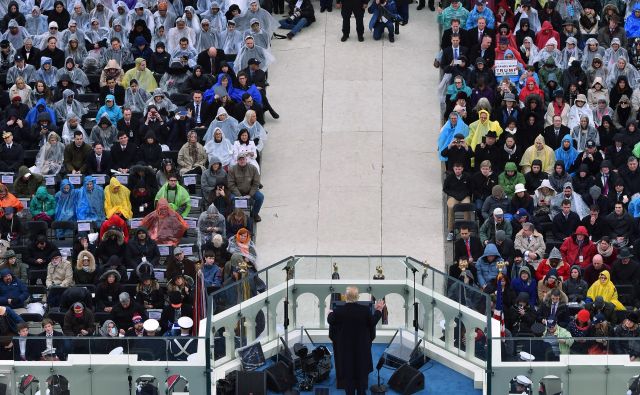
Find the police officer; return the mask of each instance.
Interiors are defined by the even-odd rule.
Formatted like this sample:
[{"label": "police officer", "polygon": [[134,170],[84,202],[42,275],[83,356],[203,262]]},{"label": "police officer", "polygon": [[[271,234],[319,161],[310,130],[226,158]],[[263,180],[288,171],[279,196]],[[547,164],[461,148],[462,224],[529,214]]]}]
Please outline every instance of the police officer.
[{"label": "police officer", "polygon": [[368,2],[367,0],[338,0],[336,4],[336,8],[341,8],[341,13],[343,21],[342,31],[343,35],[340,41],[344,42],[349,38],[350,30],[350,22],[351,14],[355,15],[356,23],[356,31],[360,42],[364,41],[364,23],[363,21],[365,9],[367,8]]},{"label": "police officer", "polygon": [[189,317],[184,316],[178,319],[178,325],[180,328],[180,336],[173,339],[169,344],[169,358],[173,361],[187,361],[188,356],[197,352],[197,339],[191,337],[191,329],[193,326],[193,320]]}]

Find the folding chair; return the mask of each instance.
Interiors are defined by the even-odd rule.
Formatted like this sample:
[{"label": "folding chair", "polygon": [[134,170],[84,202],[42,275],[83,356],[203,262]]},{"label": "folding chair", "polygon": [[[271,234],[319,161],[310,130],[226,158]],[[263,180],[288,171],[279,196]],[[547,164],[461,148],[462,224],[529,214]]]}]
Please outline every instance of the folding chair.
[{"label": "folding chair", "polygon": [[[66,221],[54,221],[51,225],[52,235],[51,239],[66,240],[71,239],[72,241],[75,237],[76,231],[76,222]],[[61,237],[58,237],[58,230],[61,231],[60,234]]]},{"label": "folding chair", "polygon": [[53,322],[58,324],[62,327],[64,323],[64,319],[66,312],[52,311],[47,313],[47,318],[51,319]]},{"label": "folding chair", "polygon": [[[471,228],[476,230],[475,232],[477,235],[477,228],[478,230],[475,205],[471,203],[458,203],[453,206],[454,224],[454,235],[455,237],[458,233],[459,228],[464,224]],[[457,214],[462,214],[464,219],[458,219],[459,215]]]},{"label": "folding chair", "polygon": [[[47,269],[30,269],[28,273],[29,286],[30,285],[39,285],[44,286],[47,274]],[[41,280],[41,284],[37,284],[38,280]],[[43,293],[46,293],[46,289],[45,289]]]}]

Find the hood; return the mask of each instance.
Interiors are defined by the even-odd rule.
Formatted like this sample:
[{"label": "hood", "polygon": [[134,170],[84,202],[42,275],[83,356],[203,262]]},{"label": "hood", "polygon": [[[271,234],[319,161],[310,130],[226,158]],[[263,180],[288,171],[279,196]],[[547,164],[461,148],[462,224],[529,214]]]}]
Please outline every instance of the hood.
[{"label": "hood", "polygon": [[[106,281],[107,277],[112,274],[115,276],[116,282],[120,282],[121,281],[121,277],[120,273],[116,270],[111,269],[104,272],[100,277],[99,281]],[[108,261],[111,262],[111,259]]]},{"label": "hood", "polygon": [[222,163],[218,156],[212,155],[209,158],[210,166],[217,163],[217,164],[222,165]]},{"label": "hood", "polygon": [[84,180],[83,181],[83,186],[86,190],[86,188],[89,182],[93,182],[94,188],[98,187],[96,178],[92,176],[85,176]]},{"label": "hood", "polygon": [[149,240],[149,232],[147,228],[143,226],[138,226],[140,227],[136,228],[134,235],[135,233],[136,237],[139,232],[144,232],[146,234],[147,238],[146,240]]},{"label": "hood", "polygon": [[[106,111],[105,113],[102,114],[98,124],[99,125],[103,123],[107,124],[108,126],[112,126],[112,122],[110,120],[109,116]],[[113,95],[109,95],[107,96],[111,96]],[[113,181],[113,178],[112,179]]]},{"label": "hood", "polygon": [[90,272],[94,272],[96,269],[95,257],[88,251],[81,251],[78,255],[77,261],[76,264],[76,269],[78,270],[82,270],[83,265],[82,264],[84,257],[88,257],[89,261]]},{"label": "hood", "polygon": [[39,186],[36,191],[35,196],[38,200],[43,201],[47,200],[49,195],[48,191],[46,186]]},{"label": "hood", "polygon": [[67,185],[71,186],[70,187],[69,194],[73,193],[74,187],[68,179],[64,179],[61,181],[60,188],[60,192],[62,192],[64,194],[63,188]]},{"label": "hood", "polygon": [[549,31],[553,30],[553,27],[551,23],[547,20],[543,22],[541,26],[541,31],[549,32]]},{"label": "hood", "polygon": [[73,91],[69,89],[65,89],[63,92],[63,97],[65,101],[71,96],[74,96],[74,92]]},{"label": "hood", "polygon": [[610,280],[610,274],[608,270],[603,270],[600,274],[600,275],[604,275],[606,278],[608,283]]},{"label": "hood", "polygon": [[112,101],[114,104],[115,106],[115,96],[110,94],[108,95],[106,95],[105,100],[105,106],[107,103],[107,101]]},{"label": "hood", "polygon": [[588,239],[589,235],[589,234],[585,226],[578,226],[576,229],[575,233],[574,231],[574,236],[577,235],[582,235],[587,237]]},{"label": "hood", "polygon": [[554,247],[553,248],[549,254],[548,259],[559,259],[561,262],[562,260],[562,256],[558,248]]},{"label": "hood", "polygon": [[108,230],[103,233],[102,240],[103,242],[107,240],[112,236],[116,236],[116,241],[118,246],[121,246],[124,242],[124,235],[121,229],[116,226],[111,226]]},{"label": "hood", "polygon": [[210,217],[215,217],[220,216],[220,213],[216,206],[213,204],[211,204],[207,209],[207,215]]},{"label": "hood", "polygon": [[532,279],[531,272],[528,266],[526,266],[526,265],[521,268],[520,269],[518,273],[519,277],[523,272],[525,272],[529,275],[529,279]]},{"label": "hood", "polygon": [[107,337],[109,329],[108,329],[110,324],[113,324],[114,327],[117,328],[117,326],[114,321],[113,321],[109,319],[103,323],[99,330],[101,336],[103,337]]},{"label": "hood", "polygon": [[505,165],[504,170],[507,171],[517,171],[517,165],[513,162],[507,162]]},{"label": "hood", "polygon": [[105,67],[105,69],[117,69],[121,71],[122,71],[121,67],[115,59],[110,59],[107,63]]},{"label": "hood", "polygon": [[[573,142],[573,140],[570,134],[566,134],[562,139],[560,148],[566,151],[571,149]],[[567,141],[571,143],[569,148],[568,149],[564,149],[564,145],[563,145],[565,141]],[[562,161],[562,165],[564,166],[564,161]]]},{"label": "hood", "polygon": [[498,258],[502,258],[495,244],[491,243],[490,243],[485,246],[483,256],[482,254],[481,259],[483,259],[488,256],[497,256]]},{"label": "hood", "polygon": [[[569,272],[570,273],[575,269],[577,269],[579,274],[578,279],[582,279],[582,270],[580,266],[578,265],[572,265]],[[571,280],[571,277],[570,278]]]},{"label": "hood", "polygon": [[20,178],[24,177],[25,174],[30,173],[29,168],[25,166],[20,166],[18,172],[18,178]]},{"label": "hood", "polygon": [[557,159],[554,165],[554,170],[552,174],[555,174],[555,167],[560,166],[562,167],[562,174],[566,173],[565,172],[565,165],[564,160],[559,159],[558,161]]}]

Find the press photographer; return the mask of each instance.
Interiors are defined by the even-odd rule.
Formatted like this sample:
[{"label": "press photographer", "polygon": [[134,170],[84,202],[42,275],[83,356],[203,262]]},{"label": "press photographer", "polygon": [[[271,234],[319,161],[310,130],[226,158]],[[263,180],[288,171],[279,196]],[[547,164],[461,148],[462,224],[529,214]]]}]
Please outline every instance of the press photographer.
[{"label": "press photographer", "polygon": [[381,39],[384,33],[384,29],[387,28],[390,42],[395,42],[395,34],[394,34],[398,24],[402,21],[402,17],[398,14],[396,4],[394,0],[374,0],[368,8],[368,13],[373,14],[369,24],[369,29],[373,31],[373,39],[377,41]]}]

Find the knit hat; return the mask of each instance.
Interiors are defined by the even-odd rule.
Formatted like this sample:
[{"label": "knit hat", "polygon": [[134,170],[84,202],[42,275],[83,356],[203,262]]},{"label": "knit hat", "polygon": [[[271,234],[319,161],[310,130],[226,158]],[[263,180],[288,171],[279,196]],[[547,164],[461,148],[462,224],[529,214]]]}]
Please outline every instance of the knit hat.
[{"label": "knit hat", "polygon": [[496,236],[495,234],[496,241],[502,241],[506,240],[506,234],[504,230],[499,230],[497,231],[496,232]]},{"label": "knit hat", "polygon": [[597,296],[594,301],[593,304],[596,309],[601,309],[606,305],[602,296]]},{"label": "knit hat", "polygon": [[581,330],[587,329],[589,325],[590,321],[590,314],[588,310],[584,309],[582,309],[577,313],[576,318],[576,327]]},{"label": "knit hat", "polygon": [[135,324],[140,323],[143,321],[141,315],[139,314],[134,314],[132,318],[132,322]]},{"label": "knit hat", "polygon": [[593,319],[592,321],[594,325],[602,322],[606,321],[606,317],[601,313],[597,313]]}]

